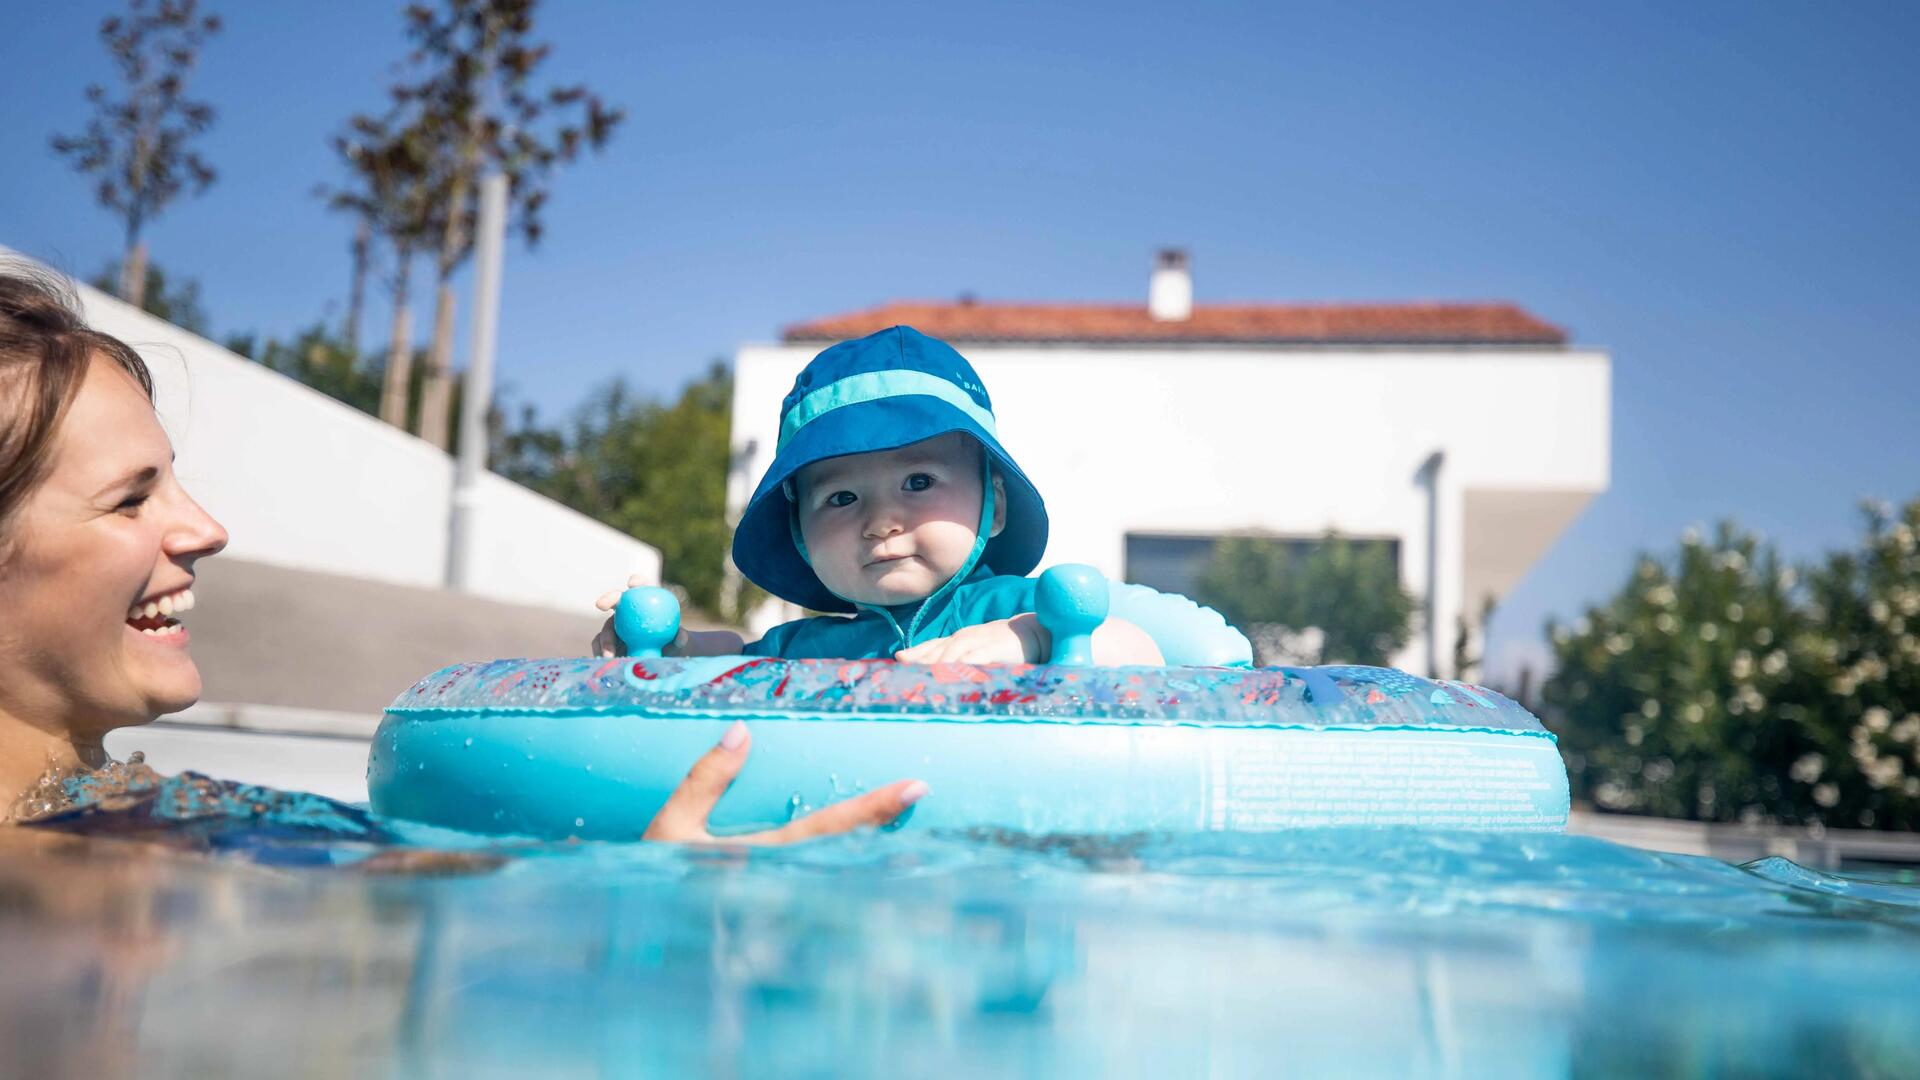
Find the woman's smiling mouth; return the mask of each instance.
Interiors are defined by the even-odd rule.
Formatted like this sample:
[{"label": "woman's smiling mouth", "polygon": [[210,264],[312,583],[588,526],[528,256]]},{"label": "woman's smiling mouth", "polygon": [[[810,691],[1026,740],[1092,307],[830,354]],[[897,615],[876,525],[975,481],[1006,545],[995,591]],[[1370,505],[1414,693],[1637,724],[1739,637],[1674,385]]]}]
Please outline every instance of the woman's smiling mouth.
[{"label": "woman's smiling mouth", "polygon": [[156,596],[131,607],[125,620],[129,628],[158,643],[171,644],[184,644],[188,637],[185,627],[171,616],[193,609],[196,602],[190,586]]}]

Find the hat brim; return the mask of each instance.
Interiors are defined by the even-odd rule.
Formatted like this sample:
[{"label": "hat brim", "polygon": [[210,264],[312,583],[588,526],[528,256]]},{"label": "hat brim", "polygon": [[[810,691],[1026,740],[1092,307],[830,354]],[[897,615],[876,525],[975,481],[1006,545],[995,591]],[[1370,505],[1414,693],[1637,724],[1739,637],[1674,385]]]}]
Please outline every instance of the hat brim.
[{"label": "hat brim", "polygon": [[1005,526],[986,546],[981,561],[998,573],[1025,576],[1038,566],[1046,547],[1049,525],[1044,503],[1036,489],[994,436],[965,413],[937,397],[908,395],[844,406],[816,418],[794,434],[779,452],[756,488],[734,533],[732,552],[735,565],[746,578],[777,597],[819,612],[852,612],[856,608],[827,589],[794,544],[790,524],[790,505],[782,486],[805,465],[835,457],[892,450],[952,432],[969,434],[986,449],[1003,479],[1006,495]]}]

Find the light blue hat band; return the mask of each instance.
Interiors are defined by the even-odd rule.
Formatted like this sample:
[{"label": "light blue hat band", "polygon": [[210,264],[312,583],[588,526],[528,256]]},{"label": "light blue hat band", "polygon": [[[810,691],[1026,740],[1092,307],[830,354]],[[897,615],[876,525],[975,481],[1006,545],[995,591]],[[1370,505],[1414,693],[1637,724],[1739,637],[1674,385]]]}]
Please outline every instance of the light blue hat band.
[{"label": "light blue hat band", "polygon": [[929,396],[939,399],[960,410],[988,433],[997,435],[993,414],[958,385],[944,378],[922,371],[907,369],[893,369],[859,373],[837,380],[809,393],[791,408],[782,419],[776,450],[784,449],[790,439],[809,423],[827,413],[846,406],[901,396]]}]

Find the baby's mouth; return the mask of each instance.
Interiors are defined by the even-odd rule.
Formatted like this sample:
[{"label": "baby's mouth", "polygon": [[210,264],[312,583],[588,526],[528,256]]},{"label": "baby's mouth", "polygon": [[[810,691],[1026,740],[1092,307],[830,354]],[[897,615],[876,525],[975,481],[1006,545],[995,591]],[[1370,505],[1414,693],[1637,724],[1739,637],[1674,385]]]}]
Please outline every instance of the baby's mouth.
[{"label": "baby's mouth", "polygon": [[883,554],[871,559],[867,565],[870,567],[883,566],[913,558],[913,554]]},{"label": "baby's mouth", "polygon": [[196,599],[189,587],[158,596],[129,608],[126,624],[144,635],[155,637],[174,637],[184,632],[182,624],[171,616],[193,609]]}]

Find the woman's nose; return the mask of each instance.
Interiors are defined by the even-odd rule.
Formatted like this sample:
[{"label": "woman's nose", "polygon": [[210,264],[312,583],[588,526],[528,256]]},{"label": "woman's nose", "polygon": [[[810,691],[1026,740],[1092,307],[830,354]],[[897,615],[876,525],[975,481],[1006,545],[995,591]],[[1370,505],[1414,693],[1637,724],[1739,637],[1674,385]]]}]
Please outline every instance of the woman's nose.
[{"label": "woman's nose", "polygon": [[181,495],[181,518],[169,534],[166,549],[170,556],[199,558],[213,555],[224,549],[228,542],[228,533],[220,523],[183,491]]}]

